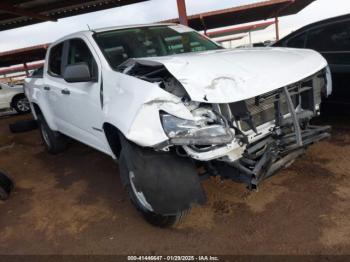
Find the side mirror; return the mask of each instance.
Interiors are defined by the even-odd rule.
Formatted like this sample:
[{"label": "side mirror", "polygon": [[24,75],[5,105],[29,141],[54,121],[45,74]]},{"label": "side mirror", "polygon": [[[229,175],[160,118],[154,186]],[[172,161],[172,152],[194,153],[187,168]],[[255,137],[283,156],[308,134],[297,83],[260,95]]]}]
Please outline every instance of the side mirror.
[{"label": "side mirror", "polygon": [[88,82],[93,80],[92,79],[89,67],[86,63],[78,63],[80,64],[69,65],[65,68],[63,76],[64,80],[70,83],[84,82]]}]

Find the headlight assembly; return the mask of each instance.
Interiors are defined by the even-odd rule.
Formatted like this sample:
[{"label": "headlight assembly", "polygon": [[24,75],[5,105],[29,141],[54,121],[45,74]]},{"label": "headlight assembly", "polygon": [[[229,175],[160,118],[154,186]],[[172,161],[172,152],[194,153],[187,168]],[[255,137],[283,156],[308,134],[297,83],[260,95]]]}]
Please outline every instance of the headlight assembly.
[{"label": "headlight assembly", "polygon": [[[227,126],[223,124],[219,124],[207,117],[197,117],[198,120],[194,121],[179,118],[169,114],[165,113],[161,113],[161,118],[164,130],[167,135],[170,139],[171,143],[177,145],[211,145],[226,144],[232,142],[233,136],[230,130]],[[208,110],[209,114],[213,114],[213,112]]]}]

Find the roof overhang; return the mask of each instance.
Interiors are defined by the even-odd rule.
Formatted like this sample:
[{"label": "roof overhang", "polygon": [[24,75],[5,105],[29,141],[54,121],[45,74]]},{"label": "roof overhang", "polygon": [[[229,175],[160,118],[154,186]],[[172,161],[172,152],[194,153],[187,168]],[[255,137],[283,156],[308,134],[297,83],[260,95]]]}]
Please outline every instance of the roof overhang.
[{"label": "roof overhang", "polygon": [[228,36],[237,34],[241,34],[250,32],[263,30],[270,26],[270,25],[275,24],[275,21],[270,21],[268,22],[259,23],[255,24],[247,25],[236,27],[229,28],[221,30],[217,30],[205,33],[210,37],[213,38]]},{"label": "roof overhang", "polygon": [[[297,13],[316,0],[270,0],[247,5],[246,5],[199,14],[193,15],[188,17],[188,22],[189,26],[199,31],[241,24],[248,23],[261,20],[265,20],[277,17],[291,15]],[[179,18],[163,21],[166,22],[179,23]]]},{"label": "roof overhang", "polygon": [[58,0],[4,0],[0,2],[0,31],[16,28],[46,21],[57,21],[58,19],[106,9],[123,6],[150,0],[85,0],[87,1],[75,0],[64,1]]},{"label": "roof overhang", "polygon": [[49,46],[49,44],[42,44],[44,45],[39,45],[20,49],[8,51],[6,52],[0,52],[0,68],[2,67],[6,67],[18,64],[21,64],[36,61],[43,60],[45,57],[47,49]]},{"label": "roof overhang", "polygon": [[24,67],[24,65],[18,65],[6,68],[0,68],[0,75],[5,75],[12,74],[20,72],[24,72],[27,70],[33,70],[41,67],[45,64],[42,62],[38,62],[31,64],[27,65],[27,67]]},{"label": "roof overhang", "polygon": [[221,43],[231,41],[235,41],[243,39],[246,35],[242,35],[240,36],[236,36],[226,37],[224,38],[214,39],[216,42]]}]

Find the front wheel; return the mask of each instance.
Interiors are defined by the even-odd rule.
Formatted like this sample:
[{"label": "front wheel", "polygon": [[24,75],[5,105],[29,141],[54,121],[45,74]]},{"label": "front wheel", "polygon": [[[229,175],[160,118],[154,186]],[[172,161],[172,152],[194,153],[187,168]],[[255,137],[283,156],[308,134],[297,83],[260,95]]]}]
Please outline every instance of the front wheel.
[{"label": "front wheel", "polygon": [[15,110],[17,113],[22,114],[29,113],[31,111],[28,99],[24,96],[26,95],[19,95],[15,97],[14,98],[12,102],[12,106]]},{"label": "front wheel", "polygon": [[141,214],[142,214],[146,221],[155,226],[163,228],[170,227],[174,226],[180,223],[188,213],[189,213],[190,209],[182,211],[177,212],[176,214],[170,215],[156,214],[158,213],[153,212],[152,206],[148,203],[142,191],[138,191],[135,181],[135,173],[136,171],[129,167],[126,153],[122,149],[121,155],[119,161],[119,165],[120,175],[124,185],[130,198],[132,203]]}]

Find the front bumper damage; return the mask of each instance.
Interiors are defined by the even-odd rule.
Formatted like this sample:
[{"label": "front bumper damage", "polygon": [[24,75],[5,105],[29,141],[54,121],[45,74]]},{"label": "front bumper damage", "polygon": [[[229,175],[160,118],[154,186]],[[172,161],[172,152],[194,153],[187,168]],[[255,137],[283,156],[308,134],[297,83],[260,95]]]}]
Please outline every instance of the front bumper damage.
[{"label": "front bumper damage", "polygon": [[249,189],[256,189],[259,184],[264,180],[274,175],[280,169],[288,166],[296,159],[304,154],[307,147],[312,144],[330,137],[330,126],[308,126],[307,128],[300,131],[294,132],[281,136],[273,135],[258,142],[248,147],[245,151],[241,159],[230,164],[237,170],[236,172],[226,173],[231,178],[237,181],[246,183]]},{"label": "front bumper damage", "polygon": [[[145,80],[145,75],[141,76],[138,70],[142,68],[141,73],[147,72],[147,81],[156,83],[162,88],[173,95],[172,99],[152,100],[144,105],[137,116],[127,138],[139,145],[146,147],[151,147],[158,152],[170,152],[187,159],[197,166],[203,166],[208,173],[202,178],[215,175],[246,183],[250,189],[256,188],[261,181],[271,176],[279,169],[286,166],[305,152],[306,147],[313,143],[329,137],[330,127],[318,127],[309,125],[310,120],[319,113],[322,93],[326,95],[330,93],[331,84],[329,80],[327,67],[301,80],[278,89],[268,89],[267,93],[254,92],[255,96],[245,96],[244,100],[232,99],[228,104],[226,100],[215,100],[203,102],[190,99],[179,81],[172,76],[169,71],[160,64],[151,66],[147,63],[138,61],[127,73]],[[246,88],[250,91],[255,88]],[[181,92],[181,101],[178,97]]]},{"label": "front bumper damage", "polygon": [[225,163],[221,162],[215,166],[216,172],[225,178],[229,178],[235,181],[245,183],[250,190],[255,190],[262,181],[274,175],[280,169],[288,166],[296,159],[304,154],[307,147],[312,144],[330,137],[331,126],[319,126],[309,125],[310,119],[314,116],[315,112],[305,110],[297,112],[296,106],[294,105],[291,93],[286,86],[282,90],[288,109],[288,117],[279,120],[280,114],[278,105],[274,107],[277,110],[275,122],[280,124],[274,127],[269,136],[247,145],[241,158],[231,163]]}]

